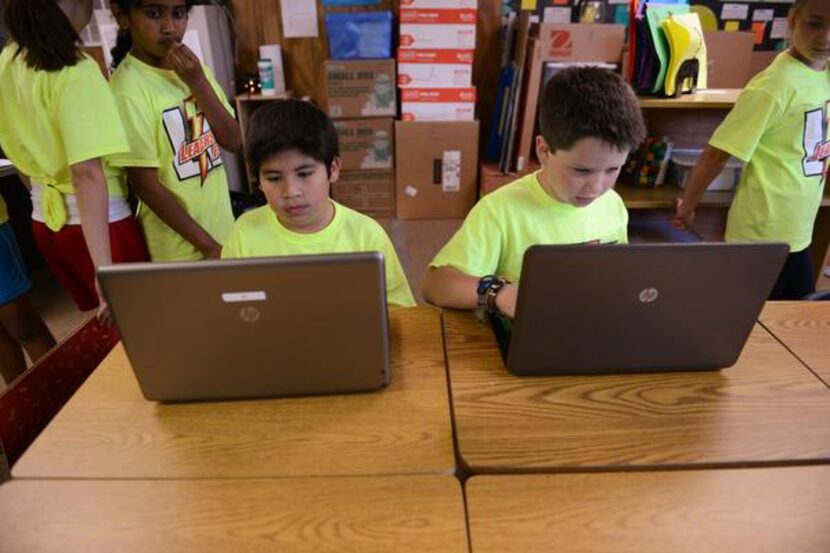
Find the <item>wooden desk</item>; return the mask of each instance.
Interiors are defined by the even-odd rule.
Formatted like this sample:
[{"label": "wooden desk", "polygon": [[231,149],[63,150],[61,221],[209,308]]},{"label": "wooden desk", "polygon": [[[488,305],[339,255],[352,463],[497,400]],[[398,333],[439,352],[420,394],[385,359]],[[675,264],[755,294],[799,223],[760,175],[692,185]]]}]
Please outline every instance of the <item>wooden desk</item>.
[{"label": "wooden desk", "polygon": [[466,482],[466,492],[472,552],[482,553],[566,551],[572,553],[604,551],[697,553],[730,551],[822,553],[830,551],[830,466],[588,474],[498,476],[476,476]]},{"label": "wooden desk", "polygon": [[468,551],[463,504],[458,480],[449,476],[409,476],[401,477],[341,477],[235,480],[15,480],[0,487],[0,550],[19,553],[39,551],[84,552],[92,551],[147,552],[241,551],[250,552],[340,552],[435,551],[463,553]]},{"label": "wooden desk", "polygon": [[722,371],[577,377],[516,377],[505,371],[490,326],[478,323],[471,312],[445,311],[444,325],[457,443],[461,463],[474,473],[741,465],[830,461],[830,391],[762,327],[756,326],[736,366]]},{"label": "wooden desk", "polygon": [[12,469],[12,477],[98,478],[214,478],[331,475],[367,475],[453,472],[455,467],[439,311],[428,306],[391,311],[392,356],[392,385],[377,393],[249,401],[181,404],[159,404],[143,399],[121,345],[117,346]]},{"label": "wooden desk", "polygon": [[796,356],[830,387],[830,302],[768,302],[761,314],[760,322]]}]

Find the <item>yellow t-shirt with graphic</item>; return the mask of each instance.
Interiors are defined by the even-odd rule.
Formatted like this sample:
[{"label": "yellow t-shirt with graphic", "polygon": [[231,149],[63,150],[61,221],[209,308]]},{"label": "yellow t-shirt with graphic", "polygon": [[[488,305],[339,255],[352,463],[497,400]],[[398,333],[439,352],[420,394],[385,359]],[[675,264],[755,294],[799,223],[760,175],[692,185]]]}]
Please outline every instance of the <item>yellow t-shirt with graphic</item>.
[{"label": "yellow t-shirt with graphic", "polygon": [[387,235],[381,226],[371,218],[332,201],[336,210],[332,221],[320,232],[306,234],[293,232],[283,226],[269,206],[263,206],[243,214],[236,222],[222,250],[222,258],[236,258],[378,251],[384,255],[385,263],[387,301],[390,306],[414,306],[415,302],[397,255]]},{"label": "yellow t-shirt with graphic", "polygon": [[[219,243],[223,243],[233,223],[227,179],[221,157],[221,150],[206,118],[197,106],[189,88],[174,72],[147,65],[129,54],[113,74],[111,84],[130,144],[130,153],[111,158],[113,164],[122,167],[158,168],[159,181],[176,199],[194,220],[198,223]],[[152,260],[186,260],[203,258],[201,252],[166,224],[146,205],[141,205],[138,214]],[[213,89],[230,114],[234,113],[223,92],[213,78],[208,68],[202,66]]]},{"label": "yellow t-shirt with graphic", "polygon": [[479,277],[491,274],[503,276],[512,282],[519,282],[524,253],[528,247],[538,244],[627,243],[628,213],[620,197],[614,190],[610,190],[585,207],[579,207],[557,201],[544,191],[538,180],[536,172],[525,176],[483,197],[468,214],[461,228],[439,252],[430,265],[434,267],[449,266],[469,275]]},{"label": "yellow t-shirt with graphic", "polygon": [[27,67],[22,54],[15,56],[19,46],[10,41],[0,52],[0,148],[19,171],[44,187],[42,198],[44,215],[47,226],[56,232],[64,225],[67,218],[65,203],[61,195],[74,193],[71,172],[71,165],[97,158],[102,158],[110,196],[126,197],[126,185],[122,171],[109,165],[107,156],[127,152],[129,145],[111,91],[96,62],[86,55],[74,65],[57,71],[42,71]]},{"label": "yellow t-shirt with graphic", "polygon": [[728,215],[726,241],[786,241],[794,253],[810,246],[815,219],[820,205],[830,149],[828,141],[828,106],[830,102],[830,66],[823,71],[813,70],[786,52],[778,55],[769,67],[754,77],[739,97],[733,109],[711,138],[711,145],[747,162]]}]

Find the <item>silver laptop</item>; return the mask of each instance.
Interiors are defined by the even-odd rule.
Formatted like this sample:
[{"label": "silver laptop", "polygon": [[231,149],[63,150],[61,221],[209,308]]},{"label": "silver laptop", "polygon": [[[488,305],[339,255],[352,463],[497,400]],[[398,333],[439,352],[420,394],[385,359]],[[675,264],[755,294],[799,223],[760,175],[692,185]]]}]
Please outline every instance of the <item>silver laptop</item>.
[{"label": "silver laptop", "polygon": [[225,400],[247,398],[372,391],[387,385],[390,379],[388,323],[383,256],[379,252],[174,263],[119,264],[100,269],[98,275],[105,296],[110,305],[125,348],[145,398],[158,401]]},{"label": "silver laptop", "polygon": [[495,332],[508,371],[518,375],[561,375],[718,369],[734,365],[770,292],[788,254],[788,245],[776,243],[737,244],[715,243],[690,244],[645,244],[627,245],[533,246],[525,252],[515,320],[504,317],[492,317]]}]

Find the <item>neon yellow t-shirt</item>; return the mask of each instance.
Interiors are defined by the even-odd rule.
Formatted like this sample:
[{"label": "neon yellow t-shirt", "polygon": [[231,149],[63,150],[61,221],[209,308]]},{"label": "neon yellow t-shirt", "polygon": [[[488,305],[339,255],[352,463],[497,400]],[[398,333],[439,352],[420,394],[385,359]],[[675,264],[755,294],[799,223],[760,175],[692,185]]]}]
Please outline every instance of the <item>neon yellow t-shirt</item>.
[{"label": "neon yellow t-shirt", "polygon": [[[122,167],[158,168],[159,182],[170,191],[193,219],[197,222],[219,243],[223,243],[233,223],[227,179],[221,156],[221,150],[206,118],[198,108],[189,88],[173,71],[155,68],[128,54],[113,74],[111,84],[129,140],[131,150],[128,154],[112,157],[112,164]],[[167,225],[147,205],[141,205],[138,214],[152,260],[185,260],[203,258],[201,252]],[[223,92],[213,78],[208,68],[202,66],[213,89],[230,114],[234,113]]]},{"label": "neon yellow t-shirt", "polygon": [[112,94],[96,62],[87,56],[74,65],[52,72],[35,70],[27,66],[22,55],[13,56],[19,47],[11,41],[0,52],[0,147],[19,171],[44,187],[42,208],[47,226],[56,232],[65,224],[67,216],[62,194],[74,194],[70,168],[73,164],[102,157],[110,196],[126,197],[126,185],[122,171],[109,165],[106,156],[127,152],[129,147]]},{"label": "neon yellow t-shirt", "polygon": [[491,274],[503,276],[514,283],[519,281],[524,253],[528,247],[538,244],[627,243],[628,213],[620,197],[614,190],[610,190],[584,208],[556,201],[543,189],[534,173],[522,177],[484,197],[470,211],[461,228],[439,252],[430,265],[434,267],[449,266],[469,275],[479,277]]},{"label": "neon yellow t-shirt", "polygon": [[371,218],[332,201],[336,213],[328,226],[319,232],[306,234],[297,233],[285,228],[270,207],[266,205],[243,214],[236,222],[222,250],[222,258],[235,258],[379,251],[385,258],[387,301],[390,306],[414,306],[415,302],[397,255],[383,228]]},{"label": "neon yellow t-shirt", "polygon": [[794,253],[803,250],[811,243],[814,222],[820,205],[830,147],[828,140],[828,104],[830,100],[830,66],[823,71],[814,71],[786,52],[777,56],[770,66],[752,79],[740,96],[733,109],[711,138],[711,145],[747,162],[728,215],[726,241],[786,241]]}]

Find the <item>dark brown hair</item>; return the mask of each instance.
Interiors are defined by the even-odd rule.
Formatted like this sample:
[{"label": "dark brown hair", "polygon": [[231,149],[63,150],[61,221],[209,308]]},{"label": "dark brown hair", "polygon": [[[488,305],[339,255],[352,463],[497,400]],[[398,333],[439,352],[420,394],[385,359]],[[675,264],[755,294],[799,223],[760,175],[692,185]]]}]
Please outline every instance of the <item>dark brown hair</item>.
[{"label": "dark brown hair", "polygon": [[9,34],[18,47],[15,56],[22,55],[26,64],[35,70],[56,71],[76,64],[83,56],[80,37],[67,16],[60,8],[55,0],[8,0],[4,18]]},{"label": "dark brown hair", "polygon": [[568,149],[577,141],[586,137],[595,137],[621,150],[635,150],[646,136],[645,124],[638,101],[631,87],[618,75],[606,69],[586,66],[567,68],[558,73],[546,84],[542,98],[539,119],[542,136],[552,150]]},{"label": "dark brown hair", "polygon": [[[120,64],[130,51],[132,47],[132,39],[130,31],[127,29],[119,28],[116,38],[116,44],[110,51],[112,59],[111,66],[113,70]],[[111,4],[116,4],[123,14],[128,14],[140,6],[141,0],[111,0]],[[196,0],[186,0],[185,4],[188,12]]]},{"label": "dark brown hair", "polygon": [[295,99],[270,101],[255,111],[249,122],[246,137],[246,155],[253,173],[258,176],[261,165],[269,158],[284,151],[295,149],[325,165],[328,174],[330,175],[333,161],[339,154],[338,135],[333,123],[325,113],[309,102]]}]

